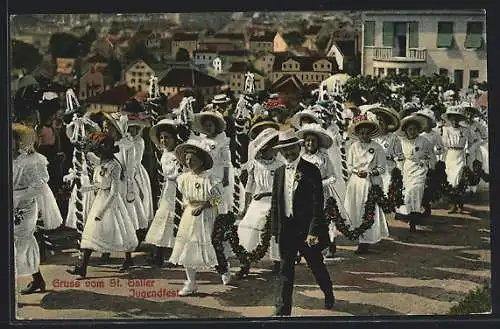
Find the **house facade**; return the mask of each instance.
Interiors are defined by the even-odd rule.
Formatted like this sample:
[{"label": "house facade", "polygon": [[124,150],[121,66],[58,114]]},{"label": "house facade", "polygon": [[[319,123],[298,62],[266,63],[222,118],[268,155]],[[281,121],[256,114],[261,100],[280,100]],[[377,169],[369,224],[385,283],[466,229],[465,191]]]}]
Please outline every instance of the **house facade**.
[{"label": "house facade", "polygon": [[266,74],[268,74],[272,72],[275,58],[274,54],[270,52],[263,52],[259,54],[258,54],[256,59],[254,60],[253,64],[256,69]]},{"label": "house facade", "polygon": [[122,105],[129,99],[135,95],[136,91],[125,84],[121,84],[94,96],[87,98],[85,102],[88,112],[114,112],[119,111]]},{"label": "house facade", "polygon": [[434,10],[432,11],[367,11],[362,14],[363,28],[363,50],[361,58],[361,66],[362,74],[367,75],[381,76],[393,74],[426,75],[437,73],[448,76],[460,88],[467,88],[470,84],[487,80],[486,26],[486,16],[484,10]]},{"label": "house facade", "polygon": [[224,82],[199,70],[192,68],[173,67],[165,73],[158,83],[161,92],[165,93],[169,97],[170,97],[186,89],[198,89],[206,99],[212,97],[219,92],[224,84]]},{"label": "house facade", "polygon": [[257,52],[261,51],[272,52],[284,52],[288,50],[288,46],[286,42],[283,38],[280,33],[276,32],[264,31],[266,32],[259,32],[250,37],[249,42],[249,47],[251,51]]},{"label": "house facade", "polygon": [[199,34],[195,33],[175,33],[172,38],[172,47],[171,45],[172,56],[176,57],[175,56],[180,48],[186,49],[189,53],[191,58],[193,56],[193,52],[198,49],[199,43]]},{"label": "house facade", "polygon": [[93,67],[92,67],[80,78],[79,89],[79,99],[82,100],[95,96],[103,92],[106,88],[104,79],[104,75]]},{"label": "house facade", "polygon": [[228,71],[229,79],[228,83],[230,88],[234,93],[236,95],[243,93],[245,89],[246,74],[249,72],[254,75],[254,85],[255,91],[261,91],[265,90],[265,84],[266,76],[262,73],[257,70],[250,64],[246,62],[234,62],[231,66]]},{"label": "house facade", "polygon": [[198,66],[202,66],[206,68],[212,66],[213,62],[214,59],[217,58],[217,53],[216,51],[204,50],[196,50],[193,56],[194,64]]},{"label": "house facade", "polygon": [[276,57],[273,67],[273,71],[269,76],[272,83],[274,83],[286,75],[293,75],[298,78],[303,85],[317,85],[335,73],[338,73],[338,67],[335,58],[323,57],[293,56],[288,56],[284,57]]},{"label": "house facade", "polygon": [[151,76],[156,73],[153,68],[143,60],[139,59],[134,62],[126,69],[124,74],[126,83],[129,87],[137,91],[147,91],[149,87],[149,80]]}]

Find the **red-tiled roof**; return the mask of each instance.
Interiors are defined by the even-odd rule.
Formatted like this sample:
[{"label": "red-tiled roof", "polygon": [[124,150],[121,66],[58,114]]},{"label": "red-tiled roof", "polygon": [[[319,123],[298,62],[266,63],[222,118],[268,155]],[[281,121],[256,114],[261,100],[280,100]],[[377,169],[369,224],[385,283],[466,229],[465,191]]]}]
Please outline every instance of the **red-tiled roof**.
[{"label": "red-tiled roof", "polygon": [[172,38],[173,41],[197,41],[199,38],[199,34],[197,33],[175,33]]},{"label": "red-tiled roof", "polygon": [[268,89],[272,92],[277,92],[281,90],[285,86],[289,84],[293,84],[294,87],[300,91],[304,90],[304,86],[300,80],[295,75],[291,74],[286,74],[272,84]]},{"label": "red-tiled roof", "polygon": [[200,71],[190,68],[172,68],[167,72],[159,82],[159,86],[174,87],[189,87],[193,88],[200,87],[206,87],[219,86],[224,84],[224,82],[218,79]]},{"label": "red-tiled roof", "polygon": [[121,105],[136,94],[135,90],[129,87],[125,84],[121,84],[95,96],[93,96],[85,100],[86,103],[96,104],[117,105]]}]

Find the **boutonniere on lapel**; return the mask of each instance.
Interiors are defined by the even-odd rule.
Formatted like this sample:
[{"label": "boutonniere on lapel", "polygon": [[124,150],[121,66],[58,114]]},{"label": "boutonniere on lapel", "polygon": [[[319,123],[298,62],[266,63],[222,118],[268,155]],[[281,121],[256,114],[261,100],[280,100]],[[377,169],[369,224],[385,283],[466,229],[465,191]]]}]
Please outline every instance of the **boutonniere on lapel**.
[{"label": "boutonniere on lapel", "polygon": [[271,170],[270,172],[271,176],[274,176],[275,174],[275,170]]},{"label": "boutonniere on lapel", "polygon": [[384,143],[383,147],[384,145],[384,148],[388,148],[389,146],[389,144],[388,143]]},{"label": "boutonniere on lapel", "polygon": [[215,144],[211,144],[210,146],[211,150],[214,150],[215,148]]},{"label": "boutonniere on lapel", "polygon": [[105,176],[106,172],[107,172],[107,168],[103,167],[102,167],[99,173],[100,173],[101,176]]},{"label": "boutonniere on lapel", "polygon": [[418,152],[420,148],[418,146],[416,147],[415,148],[415,152]]},{"label": "boutonniere on lapel", "polygon": [[369,153],[373,154],[375,152],[374,148],[369,148],[368,152],[369,150]]},{"label": "boutonniere on lapel", "polygon": [[302,173],[298,171],[297,171],[295,175],[295,179],[294,181],[298,183],[302,178]]},{"label": "boutonniere on lapel", "polygon": [[201,185],[199,182],[196,182],[195,184],[195,188],[198,189],[200,189]]},{"label": "boutonniere on lapel", "polygon": [[462,132],[460,132],[459,137],[462,138],[464,137]]}]

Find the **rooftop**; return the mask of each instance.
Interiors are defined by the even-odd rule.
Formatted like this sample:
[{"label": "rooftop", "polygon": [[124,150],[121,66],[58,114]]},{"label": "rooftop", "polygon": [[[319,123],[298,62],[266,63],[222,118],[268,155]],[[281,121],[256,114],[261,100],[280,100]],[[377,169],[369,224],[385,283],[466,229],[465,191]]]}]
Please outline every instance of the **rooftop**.
[{"label": "rooftop", "polygon": [[197,33],[175,33],[172,38],[173,41],[197,41],[199,38],[199,34]]},{"label": "rooftop", "polygon": [[273,42],[277,32],[265,31],[264,33],[252,35],[250,38],[250,42]]},{"label": "rooftop", "polygon": [[95,104],[117,105],[121,105],[136,94],[135,90],[129,87],[125,84],[121,84],[106,91],[100,94],[90,97],[85,100],[86,103]]},{"label": "rooftop", "polygon": [[219,86],[224,84],[224,82],[203,72],[200,71],[193,68],[185,68],[175,67],[168,70],[159,82],[159,86],[176,87],[188,87],[192,88],[201,87],[206,87]]},{"label": "rooftop", "polygon": [[273,67],[273,71],[282,71],[282,64],[287,60],[291,59],[299,63],[300,67],[300,71],[314,71],[313,66],[314,63],[319,60],[325,60],[329,61],[332,65],[332,72],[338,71],[338,67],[335,59],[327,57],[321,56],[298,56],[286,55],[284,56],[276,56]]}]

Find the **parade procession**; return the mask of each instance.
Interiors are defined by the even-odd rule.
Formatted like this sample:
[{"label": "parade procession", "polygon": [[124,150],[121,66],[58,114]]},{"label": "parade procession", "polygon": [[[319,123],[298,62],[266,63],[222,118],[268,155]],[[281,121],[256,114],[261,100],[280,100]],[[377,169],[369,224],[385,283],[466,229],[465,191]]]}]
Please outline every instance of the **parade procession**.
[{"label": "parade procession", "polygon": [[[450,217],[466,214],[466,205],[477,196],[479,186],[489,181],[487,104],[478,102],[485,91],[476,86],[461,91],[441,77],[346,77],[326,81],[310,94],[303,95],[293,104],[283,95],[255,91],[253,75],[247,72],[244,92],[236,96],[229,88],[202,104],[188,89],[178,108],[168,109],[166,95],[159,91],[157,76],[150,76],[148,93],[130,98],[115,112],[90,111],[69,88],[62,103],[57,93],[41,88],[35,83],[23,85],[14,96],[12,132],[12,170],[15,277],[31,277],[27,286],[16,286],[18,296],[46,293],[56,281],[46,279],[44,271],[60,253],[74,255],[67,264],[61,288],[74,289],[97,276],[94,266],[112,264],[106,275],[131,275],[136,271],[143,270],[132,285],[148,284],[148,271],[159,269],[166,280],[173,273],[184,282],[175,292],[175,296],[198,298],[244,281],[277,280],[273,315],[284,316],[292,314],[295,269],[306,264],[314,278],[309,278],[310,284],[319,286],[324,309],[336,310],[336,272],[342,271],[343,261],[335,261],[333,272],[327,262],[336,258],[345,240],[356,246],[349,252],[361,262],[372,257],[379,244],[395,235],[388,223],[389,217],[401,223],[416,244],[437,209],[444,209]],[[208,291],[199,278],[208,272],[218,275],[215,291]],[[68,246],[62,248],[57,240],[57,234],[64,234]],[[259,279],[263,268],[269,269],[273,276]],[[384,92],[365,83],[376,80]],[[58,149],[46,142],[57,138]],[[442,235],[455,234],[452,227]]]}]

